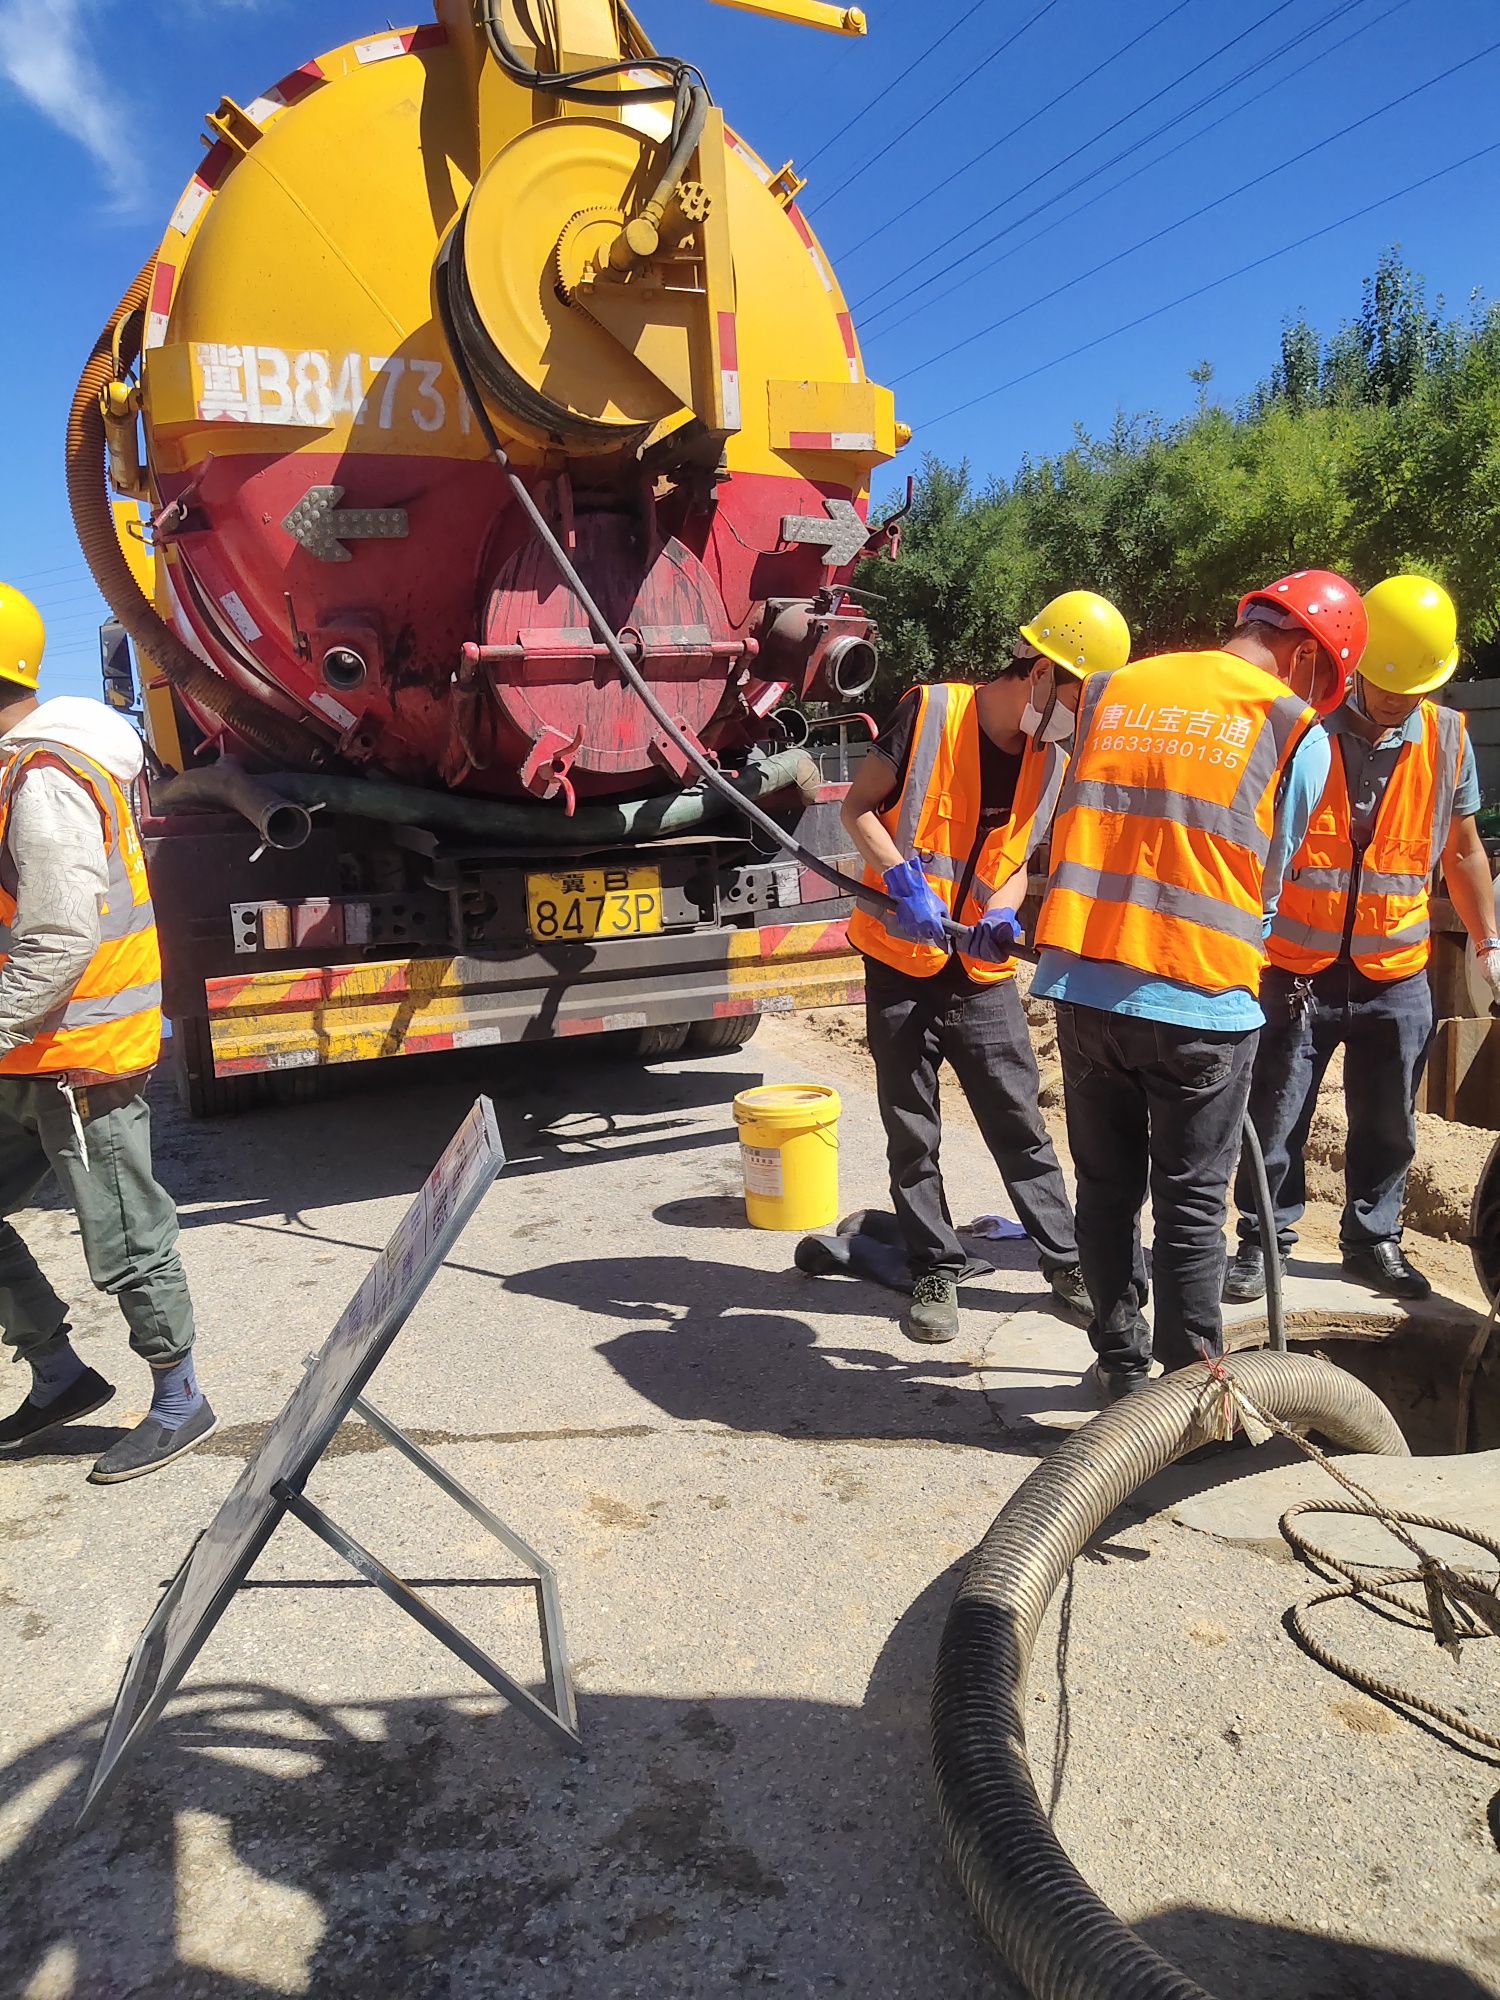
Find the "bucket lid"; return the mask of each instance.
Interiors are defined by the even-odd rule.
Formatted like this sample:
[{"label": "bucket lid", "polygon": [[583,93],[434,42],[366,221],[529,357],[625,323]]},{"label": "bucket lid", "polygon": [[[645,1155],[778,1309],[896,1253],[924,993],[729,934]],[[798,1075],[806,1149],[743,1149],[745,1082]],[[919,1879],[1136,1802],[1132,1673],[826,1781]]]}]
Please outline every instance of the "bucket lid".
[{"label": "bucket lid", "polygon": [[841,1108],[838,1093],[831,1086],[792,1083],[763,1085],[739,1093],[734,1100],[735,1115],[742,1123],[750,1121],[800,1123],[810,1121],[822,1123],[838,1116]]}]

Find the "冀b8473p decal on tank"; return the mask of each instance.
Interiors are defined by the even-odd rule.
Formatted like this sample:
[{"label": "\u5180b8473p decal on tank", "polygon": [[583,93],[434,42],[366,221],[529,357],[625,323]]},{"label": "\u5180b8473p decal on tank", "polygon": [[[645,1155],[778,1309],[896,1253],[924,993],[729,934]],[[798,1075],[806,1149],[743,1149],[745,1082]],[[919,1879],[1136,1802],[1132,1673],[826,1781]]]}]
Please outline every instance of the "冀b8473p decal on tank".
[{"label": "\u5180b8473p decal on tank", "polygon": [[191,344],[191,402],[202,421],[327,429],[342,415],[358,426],[370,421],[386,432],[406,423],[431,437],[453,421],[468,436],[473,414],[452,369],[440,360],[307,349],[295,353],[267,344],[198,342]]}]

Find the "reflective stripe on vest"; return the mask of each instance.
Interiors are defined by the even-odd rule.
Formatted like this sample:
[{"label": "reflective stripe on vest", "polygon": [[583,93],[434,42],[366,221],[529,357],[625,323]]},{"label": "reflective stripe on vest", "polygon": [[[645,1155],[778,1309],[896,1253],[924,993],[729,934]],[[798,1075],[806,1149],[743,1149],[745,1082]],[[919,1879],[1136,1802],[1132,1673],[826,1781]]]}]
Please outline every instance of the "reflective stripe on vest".
[{"label": "reflective stripe on vest", "polygon": [[[151,1067],[160,1050],[161,970],[157,935],[144,858],[128,800],[113,776],[90,758],[65,746],[40,743],[18,752],[0,774],[0,842],[3,846],[16,793],[27,770],[35,767],[63,769],[89,793],[99,813],[106,851],[108,888],[100,910],[100,943],[69,997],[44,1018],[30,1041],[0,1056],[0,1074],[74,1073],[98,1077],[127,1076]],[[0,963],[10,954],[16,899],[0,883]]]},{"label": "reflective stripe on vest", "polygon": [[1311,709],[1268,673],[1231,655],[1213,652],[1160,656],[1088,679],[1080,705],[1074,757],[1061,795],[1052,847],[1052,871],[1036,942],[1088,958],[1119,963],[1214,992],[1240,987],[1256,993],[1264,960],[1262,870],[1271,845],[1278,782],[1292,751],[1316,719]]},{"label": "reflective stripe on vest", "polygon": [[[899,797],[877,815],[904,857],[917,859],[931,888],[958,922],[974,925],[995,893],[1029,860],[1049,828],[1068,764],[1065,746],[1026,741],[1009,818],[980,839],[980,726],[972,685],[936,683],[921,688],[906,774]],[[862,952],[912,976],[933,976],[950,961],[947,949],[915,942],[899,934],[884,916],[857,904],[848,924],[849,941]],[[981,961],[958,953],[968,977],[985,984],[1013,976],[1013,965]],[[862,878],[869,887],[884,888],[880,877],[866,865]],[[973,865],[962,911],[955,910],[958,890]]]},{"label": "reflective stripe on vest", "polygon": [[1381,798],[1368,847],[1356,857],[1346,772],[1336,744],[1327,785],[1284,882],[1268,946],[1272,963],[1304,977],[1325,968],[1340,956],[1348,930],[1350,958],[1372,980],[1395,980],[1422,971],[1430,954],[1429,881],[1447,843],[1466,735],[1463,713],[1422,702],[1422,740],[1403,744]]}]

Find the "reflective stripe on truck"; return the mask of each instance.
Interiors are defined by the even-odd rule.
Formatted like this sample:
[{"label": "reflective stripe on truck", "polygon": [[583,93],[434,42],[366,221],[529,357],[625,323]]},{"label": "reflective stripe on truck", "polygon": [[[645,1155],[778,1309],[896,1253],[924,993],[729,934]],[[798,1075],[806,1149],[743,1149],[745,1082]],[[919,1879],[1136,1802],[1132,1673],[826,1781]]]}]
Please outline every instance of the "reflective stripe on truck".
[{"label": "reflective stripe on truck", "polygon": [[406,958],[341,966],[265,971],[207,979],[205,987],[215,1073],[219,1076],[319,1066],[738,1015],[857,1004],[863,1000],[863,961],[848,945],[844,919],[706,932],[528,951],[509,961],[463,957]]}]

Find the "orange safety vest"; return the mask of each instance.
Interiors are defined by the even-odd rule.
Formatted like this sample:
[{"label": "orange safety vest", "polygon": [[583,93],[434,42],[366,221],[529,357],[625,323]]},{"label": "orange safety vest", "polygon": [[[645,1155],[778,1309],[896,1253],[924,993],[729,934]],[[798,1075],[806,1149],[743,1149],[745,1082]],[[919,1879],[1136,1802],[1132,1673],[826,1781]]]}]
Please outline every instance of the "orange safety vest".
[{"label": "orange safety vest", "polygon": [[[108,862],[108,893],[101,912],[101,942],[69,998],[44,1019],[32,1040],[0,1056],[0,1074],[72,1073],[86,1080],[129,1076],[150,1068],[159,1055],[161,1032],[161,969],[157,934],[143,852],[128,800],[111,773],[73,748],[42,743],[18,751],[0,774],[0,845],[3,849],[14,799],[26,770],[40,767],[63,768],[87,790],[100,813]],[[0,965],[9,955],[17,898],[0,881]]]},{"label": "orange safety vest", "polygon": [[1038,945],[1129,966],[1211,992],[1240,988],[1257,993],[1264,959],[1262,873],[1270,848],[1279,781],[1292,752],[1316,720],[1314,712],[1272,675],[1232,655],[1210,651],[1163,655],[1088,678],[1080,705],[1075,748],[1052,839],[1052,870],[1037,934]]},{"label": "orange safety vest", "polygon": [[1295,974],[1308,976],[1339,958],[1347,931],[1352,962],[1369,978],[1387,982],[1421,972],[1430,957],[1429,879],[1446,846],[1465,742],[1463,713],[1422,701],[1423,739],[1403,744],[1382,796],[1368,847],[1355,851],[1346,774],[1336,735],[1329,780],[1284,883],[1267,948],[1273,964]]},{"label": "orange safety vest", "polygon": [[[1066,746],[1027,739],[1009,818],[985,834],[981,828],[980,729],[974,686],[962,683],[937,683],[922,686],[904,782],[899,796],[878,815],[903,856],[917,860],[931,888],[958,922],[973,926],[997,891],[1030,857],[1049,827],[1067,766]],[[914,977],[933,976],[950,961],[947,949],[904,938],[884,915],[857,904],[848,922],[848,941],[862,952]],[[1013,964],[982,961],[958,952],[964,971],[978,983],[1013,977]],[[883,888],[882,879],[867,864],[862,878],[868,887]]]}]

